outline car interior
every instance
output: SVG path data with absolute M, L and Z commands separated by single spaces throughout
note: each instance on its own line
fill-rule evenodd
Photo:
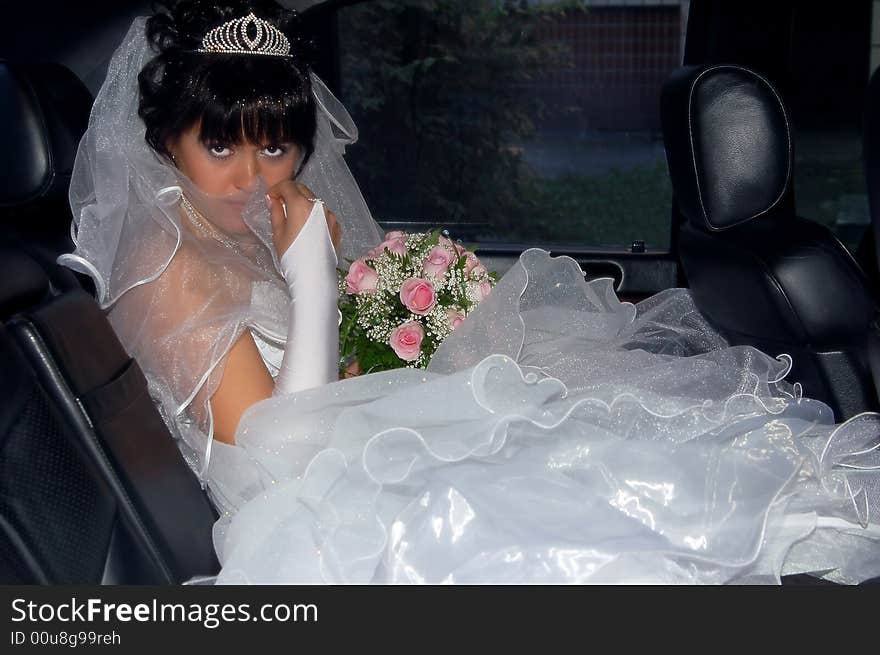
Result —
M 535 246 L 576 259 L 588 278 L 613 277 L 620 298 L 636 302 L 669 287 L 688 287 L 707 320 L 732 343 L 790 356 L 794 365 L 787 379 L 832 408 L 838 422 L 880 408 L 880 341 L 877 309 L 880 296 L 880 68 L 875 73 L 872 19 L 880 18 L 880 3 L 864 0 L 811 9 L 794 0 L 776 2 L 693 0 L 686 2 L 587 2 L 586 17 L 613 11 L 672 12 L 683 24 L 680 58 L 646 101 L 663 156 L 663 183 L 670 193 L 658 211 L 660 242 L 633 235 L 616 243 L 553 239 L 545 242 L 510 231 L 487 235 L 468 223 L 468 212 L 419 216 L 417 221 L 443 227 L 457 224 L 461 238 L 502 275 L 524 249 Z M 73 250 L 67 192 L 78 143 L 88 123 L 91 104 L 111 55 L 133 17 L 150 12 L 149 1 L 69 3 L 59 0 L 35 0 L 0 29 L 0 385 L 0 581 L 6 584 L 180 584 L 218 573 L 211 532 L 218 514 L 180 453 L 155 404 L 137 362 L 126 353 L 94 298 L 91 280 L 55 263 L 58 256 Z M 371 3 L 347 1 L 290 1 L 282 3 L 299 10 L 316 43 L 315 70 L 344 101 L 349 66 L 340 45 L 347 14 Z M 836 157 L 844 142 L 858 171 L 856 191 L 823 198 L 816 171 Z M 386 215 L 374 188 L 364 188 L 377 220 L 387 229 L 412 227 L 412 214 Z M 833 200 L 841 218 L 836 225 L 817 219 L 810 207 L 828 208 Z M 806 169 L 799 158 L 801 143 L 819 153 Z M 825 583 L 809 576 L 787 576 L 783 584 Z M 49 15 L 48 33 L 35 42 L 36 22 Z M 831 143 L 828 133 L 854 135 Z M 819 198 L 802 204 L 800 193 Z

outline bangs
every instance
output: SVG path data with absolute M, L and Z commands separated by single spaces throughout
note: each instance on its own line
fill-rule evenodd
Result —
M 223 56 L 207 68 L 196 85 L 192 98 L 196 103 L 188 112 L 194 120 L 200 121 L 200 139 L 206 143 L 240 144 L 243 140 L 262 145 L 294 143 L 309 155 L 312 151 L 315 128 L 315 107 L 310 80 L 284 59 L 258 56 Z

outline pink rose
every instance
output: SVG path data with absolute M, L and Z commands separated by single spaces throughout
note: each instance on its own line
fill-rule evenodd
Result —
M 359 259 L 352 262 L 346 277 L 347 293 L 351 294 L 368 293 L 372 293 L 376 291 L 378 278 L 376 271 L 365 263 L 363 259 Z
M 405 240 L 405 238 L 396 237 L 396 238 L 387 239 L 377 247 L 369 251 L 367 255 L 368 258 L 375 258 L 381 256 L 387 248 L 391 252 L 398 255 L 404 255 L 407 251 Z
M 468 286 L 474 301 L 478 303 L 483 301 L 490 293 L 492 288 L 490 283 L 487 279 L 482 281 L 471 281 Z
M 465 268 L 465 273 L 470 274 L 472 270 L 480 264 L 479 260 L 473 252 L 469 251 L 465 251 L 464 255 L 466 259 Z
M 455 261 L 456 257 L 452 252 L 440 246 L 435 246 L 429 252 L 423 264 L 424 273 L 439 278 L 445 276 L 448 267 Z
M 454 309 L 446 309 L 447 318 L 449 325 L 450 329 L 454 330 L 464 321 L 465 317 L 464 312 Z
M 481 264 L 477 264 L 471 271 L 471 275 L 479 279 L 484 277 L 488 275 L 488 271 L 485 266 Z
M 402 284 L 400 292 L 400 299 L 409 311 L 421 315 L 427 314 L 435 305 L 437 301 L 436 293 L 430 281 L 419 278 L 409 278 Z
M 453 241 L 446 237 L 440 235 L 439 240 L 439 244 L 448 248 L 453 251 L 460 256 L 462 253 L 462 248 L 454 243 Z
M 407 236 L 406 232 L 399 230 L 386 233 L 384 237 L 386 241 L 393 240 L 406 240 Z
M 415 361 L 419 356 L 421 343 L 425 335 L 423 328 L 417 321 L 408 321 L 399 326 L 392 331 L 389 340 L 389 344 L 397 355 L 404 361 Z

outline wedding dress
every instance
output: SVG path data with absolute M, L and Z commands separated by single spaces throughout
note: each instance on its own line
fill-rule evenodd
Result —
M 211 483 L 224 514 L 214 532 L 223 568 L 218 583 L 667 583 L 778 582 L 780 574 L 811 572 L 845 583 L 880 575 L 880 528 L 877 518 L 880 419 L 868 413 L 836 426 L 829 408 L 783 381 L 791 363 L 785 355 L 775 359 L 750 347 L 730 347 L 700 316 L 686 290 L 667 290 L 637 305 L 618 302 L 609 279 L 586 281 L 575 261 L 534 249 L 525 252 L 490 295 L 445 342 L 426 371 L 404 370 L 368 375 L 260 403 L 245 412 L 233 447 L 220 445 L 212 460 Z
M 781 574 L 807 572 L 841 582 L 857 582 L 880 574 L 880 416 L 864 413 L 839 426 L 826 404 L 802 397 L 796 381 L 787 381 L 791 357 L 728 344 L 701 316 L 686 289 L 666 290 L 636 305 L 619 301 L 609 279 L 586 280 L 576 261 L 534 249 L 525 251 L 490 294 L 439 348 L 427 370 L 404 369 L 356 377 L 260 402 L 244 412 L 232 447 L 213 440 L 209 398 L 219 381 L 226 352 L 245 329 L 251 331 L 271 373 L 280 365 L 289 296 L 278 272 L 264 205 L 250 201 L 243 215 L 253 234 L 241 241 L 205 237 L 183 222 L 177 204 L 182 193 L 205 210 L 223 211 L 224 199 L 204 197 L 146 146 L 136 110 L 136 76 L 150 54 L 137 20 L 113 60 L 79 152 L 71 191 L 77 251 L 62 262 L 91 275 L 121 341 L 142 366 L 162 415 L 221 514 L 213 534 L 222 569 L 216 583 L 776 583 Z M 343 257 L 355 258 L 382 239 L 341 157 L 357 133 L 343 108 L 315 77 L 320 111 L 318 144 L 305 181 L 343 221 Z

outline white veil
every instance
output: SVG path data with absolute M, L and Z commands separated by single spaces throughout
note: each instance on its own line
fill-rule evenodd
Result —
M 78 149 L 70 190 L 75 251 L 59 258 L 58 262 L 93 278 L 98 299 L 125 348 L 141 365 L 165 421 L 180 440 L 185 459 L 204 480 L 211 449 L 213 427 L 208 401 L 221 379 L 224 356 L 246 328 L 259 340 L 283 348 L 290 295 L 278 271 L 262 184 L 237 197 L 208 197 L 148 145 L 145 139 L 145 126 L 138 114 L 138 74 L 156 53 L 150 48 L 145 33 L 146 17 L 136 18 L 110 63 L 107 77 L 95 101 L 88 127 Z M 357 140 L 357 128 L 342 105 L 315 75 L 311 76 L 317 111 L 317 128 L 314 153 L 298 177 L 337 214 L 343 229 L 341 256 L 352 260 L 382 241 L 382 230 L 373 219 L 343 158 L 345 146 Z M 197 218 L 225 211 L 235 212 L 246 226 L 244 233 L 227 234 Z M 195 217 L 180 208 L 183 194 L 197 210 Z

